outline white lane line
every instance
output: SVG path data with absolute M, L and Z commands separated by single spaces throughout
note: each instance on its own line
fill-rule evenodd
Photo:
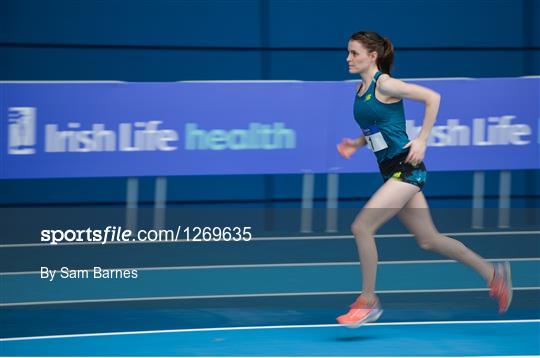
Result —
M 125 81 L 111 80 L 98 80 L 94 81 L 82 80 L 67 80 L 51 81 L 43 80 L 45 81 L 37 80 L 19 81 L 13 80 L 15 81 L 0 81 L 0 84 L 88 84 L 92 84 L 123 83 L 129 83 Z
M 79 245 L 119 245 L 142 244 L 172 244 L 176 243 L 189 244 L 198 244 L 223 243 L 223 241 L 196 242 L 190 241 L 143 241 L 133 240 L 135 241 L 123 242 L 114 241 L 104 244 L 101 242 L 63 242 L 52 245 L 48 243 L 5 244 L 0 245 L 0 249 L 5 248 L 40 247 L 76 246 Z M 260 241 L 315 240 L 338 240 L 353 239 L 352 235 L 328 235 L 324 236 L 298 236 L 266 237 L 255 237 L 249 241 Z M 540 231 L 497 231 L 493 232 L 467 232 L 441 233 L 441 235 L 458 237 L 469 236 L 493 236 L 516 235 L 540 235 Z M 415 235 L 409 234 L 383 234 L 381 235 L 375 235 L 375 238 L 395 238 L 412 237 Z M 248 241 L 240 241 L 245 244 Z
M 122 298 L 100 299 L 72 300 L 42 301 L 36 301 L 1 303 L 0 307 L 35 306 L 42 305 L 65 304 L 102 303 L 129 302 L 154 301 L 174 300 L 209 299 L 247 298 L 278 297 L 307 296 L 330 295 L 359 295 L 360 291 L 330 291 L 328 292 L 303 292 L 281 293 L 240 294 L 218 295 L 171 296 L 153 297 L 138 297 Z M 395 294 L 418 293 L 445 293 L 468 292 L 476 292 L 489 291 L 489 288 L 459 288 L 455 289 L 436 289 L 402 290 L 377 290 L 376 294 Z M 514 287 L 513 291 L 519 291 L 540 290 L 540 286 L 533 286 L 529 287 Z
M 292 263 L 270 264 L 250 264 L 228 265 L 217 265 L 181 266 L 146 267 L 134 268 L 123 268 L 109 267 L 111 268 L 123 270 L 152 271 L 173 270 L 186 270 L 209 269 L 232 269 L 255 268 L 291 267 L 312 267 L 335 266 L 359 266 L 359 262 L 323 262 L 319 263 Z M 381 265 L 398 265 L 421 264 L 431 264 L 458 263 L 454 260 L 440 259 L 442 260 L 414 260 L 392 261 L 382 261 L 377 264 Z M 496 259 L 487 259 L 487 261 L 496 262 L 500 261 L 519 262 L 531 262 L 540 261 L 540 258 L 498 258 Z M 29 275 L 40 274 L 40 271 L 19 271 L 17 272 L 0 272 L 0 276 L 21 275 Z M 88 268 L 86 269 L 90 270 L 93 268 Z
M 160 330 L 138 331 L 113 332 L 78 334 L 41 336 L 6 338 L 0 339 L 0 341 L 14 341 L 29 340 L 50 339 L 71 338 L 92 337 L 107 336 L 130 335 L 150 334 L 173 333 L 203 332 L 216 331 L 229 331 L 252 330 L 284 329 L 321 328 L 326 328 L 341 327 L 337 324 L 320 324 L 316 325 L 288 325 L 266 326 L 236 327 L 205 328 L 189 329 Z M 487 320 L 465 321 L 435 321 L 413 322 L 392 322 L 370 323 L 365 326 L 400 326 L 423 325 L 445 325 L 468 324 L 497 324 L 530 323 L 539 323 L 540 319 L 530 319 L 526 320 Z

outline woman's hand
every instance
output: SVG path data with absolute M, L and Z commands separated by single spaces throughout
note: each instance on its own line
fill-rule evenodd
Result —
M 360 146 L 360 142 L 359 144 L 357 140 L 355 140 L 348 138 L 343 138 L 341 142 L 337 145 L 337 149 L 340 155 L 346 159 L 349 159 L 357 150 Z
M 407 143 L 403 148 L 410 148 L 408 155 L 405 161 L 406 163 L 410 163 L 415 166 L 422 162 L 424 159 L 426 148 L 426 141 L 418 138 Z

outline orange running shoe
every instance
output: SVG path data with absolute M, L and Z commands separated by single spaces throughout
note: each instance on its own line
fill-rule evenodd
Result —
M 373 322 L 377 320 L 381 315 L 383 311 L 378 300 L 376 300 L 371 304 L 366 301 L 366 299 L 361 296 L 350 306 L 351 308 L 348 313 L 337 317 L 337 322 L 349 328 L 356 328 L 366 323 Z
M 510 265 L 508 261 L 497 263 L 494 264 L 494 275 L 489 285 L 490 289 L 490 296 L 498 300 L 499 306 L 499 313 L 505 313 L 508 309 L 510 305 L 512 298 L 512 289 L 511 274 Z

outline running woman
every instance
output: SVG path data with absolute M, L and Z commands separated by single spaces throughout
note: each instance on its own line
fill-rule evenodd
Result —
M 426 169 L 423 162 L 428 138 L 437 116 L 441 95 L 427 88 L 403 82 L 390 76 L 390 69 L 393 62 L 393 46 L 390 40 L 374 32 L 356 32 L 349 39 L 347 60 L 350 73 L 359 74 L 362 81 L 356 93 L 354 105 L 354 117 L 363 132 L 357 139 L 344 138 L 337 146 L 339 154 L 347 159 L 366 144 L 375 154 L 384 182 L 356 217 L 351 227 L 358 250 L 362 272 L 362 293 L 352 305 L 349 312 L 336 318 L 340 324 L 350 327 L 356 327 L 378 319 L 382 311 L 375 289 L 378 256 L 374 235 L 379 227 L 396 215 L 414 235 L 420 247 L 440 254 L 468 265 L 484 278 L 490 289 L 490 295 L 498 300 L 500 314 L 506 312 L 512 299 L 510 267 L 508 262 L 492 264 L 479 256 L 458 241 L 440 234 L 434 226 L 426 200 L 421 190 L 426 180 Z M 406 131 L 403 98 L 424 102 L 425 108 L 423 126 L 417 138 L 409 140 Z

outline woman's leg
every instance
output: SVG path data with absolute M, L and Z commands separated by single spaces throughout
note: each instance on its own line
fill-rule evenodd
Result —
M 377 229 L 401 210 L 419 190 L 416 186 L 396 180 L 390 179 L 374 194 L 357 216 L 352 224 L 351 229 L 356 241 L 358 251 L 362 270 L 363 287 L 361 296 L 369 302 L 371 302 L 376 299 L 375 293 L 375 285 L 378 257 L 377 250 L 374 239 L 374 235 Z
M 468 265 L 481 275 L 486 281 L 489 284 L 494 274 L 494 266 L 468 248 L 460 242 L 449 237 L 440 234 L 435 227 L 432 220 L 426 200 L 422 192 L 417 192 L 398 214 L 399 218 L 415 237 L 420 247 L 426 250 L 433 251 Z

